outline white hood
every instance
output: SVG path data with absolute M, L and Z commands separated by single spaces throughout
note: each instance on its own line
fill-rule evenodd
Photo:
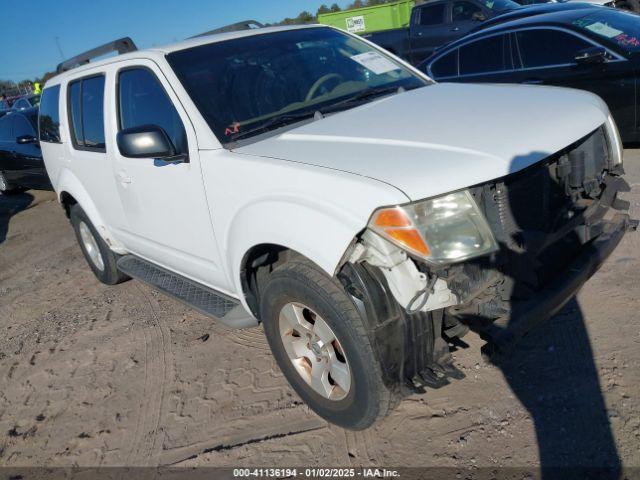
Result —
M 491 180 L 520 170 L 560 150 L 583 137 L 606 122 L 608 114 L 607 106 L 596 95 L 576 90 L 540 86 L 438 84 L 392 96 L 294 128 L 283 133 L 234 150 L 238 153 L 275 158 L 339 170 L 376 179 L 395 186 L 413 200 L 430 197 Z

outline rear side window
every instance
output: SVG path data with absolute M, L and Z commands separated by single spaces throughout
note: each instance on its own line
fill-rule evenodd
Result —
M 536 29 L 516 32 L 516 36 L 519 49 L 520 58 L 524 68 L 540 67 L 549 66 L 571 64 L 575 63 L 574 57 L 578 51 L 594 46 L 592 44 L 571 34 L 557 30 L 549 29 Z
M 188 154 L 186 134 L 182 121 L 171 100 L 154 74 L 146 68 L 132 68 L 120 72 L 118 79 L 118 89 L 120 124 L 120 129 L 125 129 L 150 124 L 159 126 L 165 131 L 172 142 L 177 154 Z
M 460 47 L 459 52 L 459 61 L 460 75 L 465 75 L 478 74 L 508 70 L 512 69 L 510 57 L 508 59 L 507 35 L 496 35 Z
M 56 86 L 45 89 L 42 96 L 39 115 L 39 131 L 40 141 L 45 142 L 56 143 L 60 142 L 59 100 L 60 86 Z
M 463 21 L 478 21 L 483 20 L 486 18 L 481 8 L 473 3 L 466 1 L 458 1 L 453 3 L 452 10 L 452 22 Z
M 421 8 L 420 13 L 420 25 L 424 26 L 441 24 L 444 23 L 445 4 L 438 4 L 433 6 L 425 7 Z
M 104 76 L 96 76 L 72 82 L 69 86 L 69 109 L 72 138 L 75 148 L 80 149 L 105 152 L 104 115 Z
M 454 77 L 458 75 L 458 49 L 456 49 L 451 52 L 441 57 L 432 64 L 431 69 L 431 73 L 436 79 L 446 77 Z

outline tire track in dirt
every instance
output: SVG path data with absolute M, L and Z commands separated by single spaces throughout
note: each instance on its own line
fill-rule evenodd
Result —
M 171 349 L 170 333 L 162 317 L 157 301 L 139 284 L 135 281 L 135 290 L 139 293 L 151 315 L 148 328 L 141 329 L 144 339 L 144 354 L 145 358 L 144 375 L 144 395 L 139 407 L 140 413 L 136 427 L 133 444 L 127 459 L 127 465 L 158 465 L 162 449 L 162 432 L 161 423 L 163 412 L 163 408 L 166 403 L 166 387 L 173 377 L 173 357 Z

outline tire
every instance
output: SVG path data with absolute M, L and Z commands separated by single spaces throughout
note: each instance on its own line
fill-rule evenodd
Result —
M 0 171 L 0 193 L 7 195 L 10 194 L 18 193 L 19 189 L 14 185 L 7 180 L 5 174 L 4 176 L 4 172 Z
M 79 205 L 75 203 L 70 210 L 70 220 L 73 226 L 77 240 L 84 256 L 91 269 L 100 282 L 109 285 L 115 285 L 131 278 L 118 270 L 117 265 L 117 257 L 98 233 L 95 228 Z
M 374 354 L 363 320 L 339 283 L 328 276 L 310 261 L 297 258 L 276 268 L 267 278 L 261 292 L 260 311 L 266 335 L 276 361 L 292 387 L 315 413 L 330 422 L 350 430 L 363 430 L 390 413 L 397 404 L 400 397 L 385 386 L 380 365 Z M 309 325 L 316 329 L 320 324 L 318 319 L 328 325 L 335 340 L 322 347 L 326 360 L 331 366 L 327 382 L 321 382 L 330 388 L 330 393 L 320 394 L 309 382 L 309 372 L 322 363 L 303 356 L 294 361 L 287 351 L 286 343 L 292 351 L 291 341 L 298 343 L 299 348 L 306 340 L 304 327 L 298 332 L 290 328 L 292 323 L 287 319 L 293 315 L 292 310 Z M 345 363 L 349 374 L 348 390 L 343 389 Z M 340 382 L 333 379 L 334 365 L 337 373 L 342 372 Z M 310 344 L 317 348 L 318 344 L 311 341 L 304 349 L 313 356 L 315 352 L 307 348 Z M 296 349 L 296 355 L 302 350 Z

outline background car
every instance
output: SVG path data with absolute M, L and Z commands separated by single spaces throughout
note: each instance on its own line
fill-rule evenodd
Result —
M 544 84 L 578 88 L 596 93 L 607 103 L 618 126 L 623 142 L 628 144 L 640 141 L 636 120 L 636 113 L 639 106 L 636 97 L 637 72 L 640 65 L 640 17 L 626 11 L 583 4 L 580 8 L 550 12 L 530 17 L 520 18 L 478 29 L 473 33 L 444 47 L 420 65 L 420 69 L 438 81 Z
M 19 98 L 13 103 L 12 108 L 14 110 L 22 110 L 27 109 L 38 106 L 40 102 L 40 94 L 30 94 Z
M 46 189 L 50 188 L 50 183 L 43 161 L 37 133 L 38 108 L 29 108 L 6 115 L 0 118 L 0 193 L 11 193 L 22 188 L 31 188 Z

